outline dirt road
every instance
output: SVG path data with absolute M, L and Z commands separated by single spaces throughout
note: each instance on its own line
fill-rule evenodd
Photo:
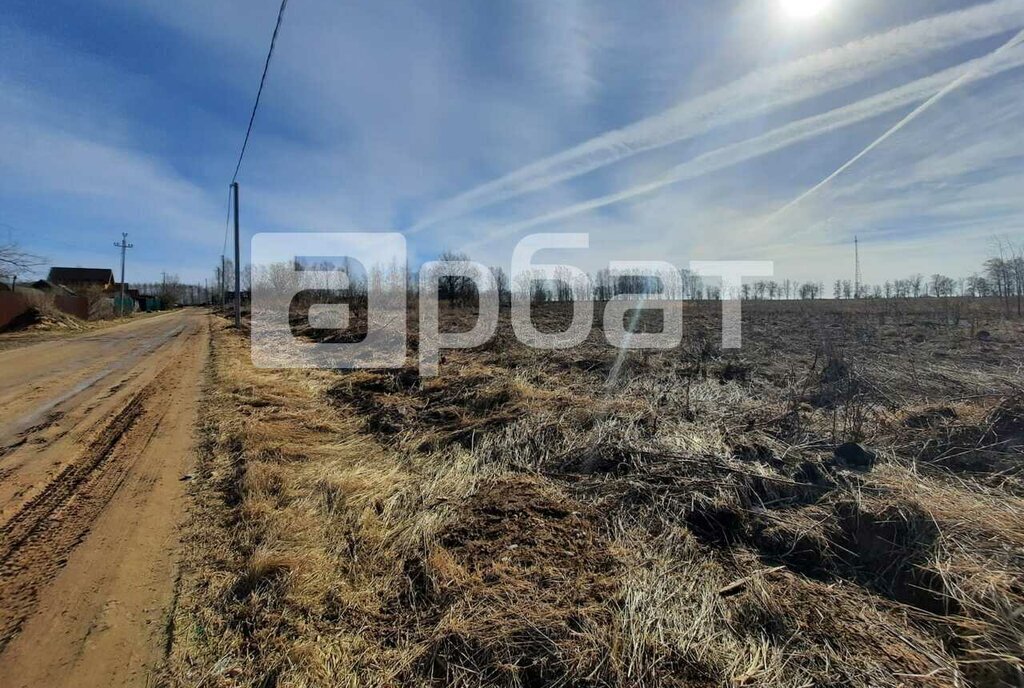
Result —
M 209 349 L 209 316 L 197 311 L 178 311 L 82 335 L 0 352 L 0 683 L 5 686 L 145 686 L 164 651 L 177 577 L 175 552 L 188 475 L 194 465 L 193 436 L 203 369 Z

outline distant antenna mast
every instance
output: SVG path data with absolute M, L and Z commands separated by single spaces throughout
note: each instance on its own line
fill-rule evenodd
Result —
M 860 298 L 861 294 L 861 284 L 862 280 L 859 256 L 859 243 L 858 238 L 855 234 L 855 275 L 854 298 Z

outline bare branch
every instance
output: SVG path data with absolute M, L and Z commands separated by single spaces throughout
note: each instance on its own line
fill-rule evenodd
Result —
M 44 257 L 23 250 L 15 243 L 8 243 L 0 245 L 0 276 L 6 277 L 24 272 L 31 272 L 47 262 Z

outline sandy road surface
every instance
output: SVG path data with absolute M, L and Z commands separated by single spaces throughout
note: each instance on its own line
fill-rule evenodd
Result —
M 209 317 L 199 311 L 178 311 L 73 337 L 0 352 L 0 686 L 144 686 L 163 654 L 177 577 L 175 550 L 184 505 L 185 477 L 194 466 L 193 433 L 209 339 Z

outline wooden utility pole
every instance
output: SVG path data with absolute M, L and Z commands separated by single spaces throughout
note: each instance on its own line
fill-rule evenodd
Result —
M 239 184 L 232 181 L 234 221 L 234 259 L 235 263 L 234 267 L 235 277 L 235 327 L 240 329 L 241 319 L 240 280 L 240 257 L 239 234 Z
M 113 243 L 115 246 L 121 248 L 121 271 L 119 307 L 119 316 L 123 318 L 125 291 L 125 264 L 126 250 L 134 245 L 127 242 L 127 232 L 122 232 L 122 241 Z
M 225 282 L 226 278 L 225 275 L 226 265 L 225 256 L 222 254 L 220 274 L 220 287 L 221 309 L 222 311 L 226 305 L 225 290 Z

